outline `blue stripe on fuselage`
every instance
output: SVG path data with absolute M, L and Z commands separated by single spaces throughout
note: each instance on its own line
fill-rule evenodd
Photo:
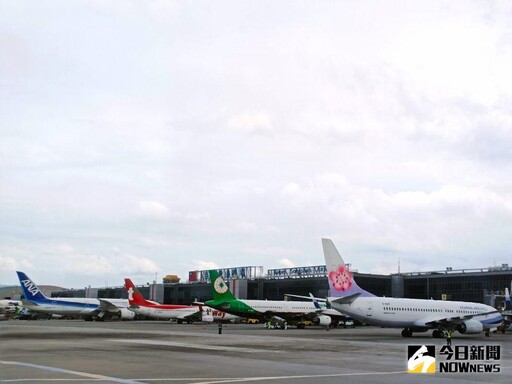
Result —
M 479 321 L 483 324 L 498 324 L 502 322 L 503 321 L 503 317 L 500 315 L 498 315 L 490 319 L 480 320 Z
M 50 299 L 40 300 L 36 300 L 32 299 L 30 301 L 36 304 L 40 304 L 55 305 L 65 306 L 74 308 L 78 308 L 97 309 L 99 306 L 99 304 L 82 303 L 78 302 L 73 302 L 63 301 L 56 299 L 54 300 Z

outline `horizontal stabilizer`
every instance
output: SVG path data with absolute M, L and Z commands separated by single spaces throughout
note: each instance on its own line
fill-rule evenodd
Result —
M 359 292 L 352 295 L 335 299 L 336 300 L 332 300 L 331 303 L 346 304 L 350 304 L 356 300 L 360 295 L 361 297 L 361 292 L 360 294 Z
M 320 298 L 309 296 L 304 296 L 292 294 L 285 294 L 284 296 L 286 297 L 301 298 L 301 299 L 314 300 L 322 302 L 325 302 L 328 301 L 324 298 Z

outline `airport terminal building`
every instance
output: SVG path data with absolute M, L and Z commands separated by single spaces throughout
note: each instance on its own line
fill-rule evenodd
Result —
M 498 307 L 503 300 L 504 289 L 511 286 L 512 278 L 512 269 L 507 263 L 501 266 L 477 269 L 466 269 L 422 272 L 383 275 L 354 272 L 355 281 L 364 289 L 378 296 L 386 296 L 391 297 L 479 302 Z M 269 269 L 265 275 L 262 267 L 244 267 L 228 268 L 219 270 L 222 276 L 229 281 L 230 287 L 236 297 L 244 299 L 273 300 L 282 300 L 286 294 L 305 295 L 313 294 L 318 297 L 328 297 L 328 283 L 325 265 L 316 266 L 275 269 Z M 190 271 L 188 283 L 149 284 L 138 288 L 145 297 L 166 304 L 191 304 L 195 301 L 205 301 L 212 298 L 209 284 L 208 271 Z M 111 287 L 53 292 L 52 297 L 71 297 L 126 298 L 124 287 Z

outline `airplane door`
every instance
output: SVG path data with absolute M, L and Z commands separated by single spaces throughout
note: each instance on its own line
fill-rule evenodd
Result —
M 373 310 L 372 303 L 368 303 L 367 305 L 366 314 L 369 318 L 370 317 L 373 315 Z

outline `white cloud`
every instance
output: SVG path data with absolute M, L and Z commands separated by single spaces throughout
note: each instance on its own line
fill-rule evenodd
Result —
M 231 117 L 228 122 L 228 125 L 230 128 L 244 132 L 255 133 L 267 133 L 271 131 L 272 127 L 269 116 L 265 113 L 258 113 L 252 114 L 239 115 Z
M 161 203 L 156 201 L 140 201 L 138 204 L 139 212 L 143 215 L 151 218 L 162 219 L 169 218 L 170 214 L 168 207 Z
M 291 268 L 296 266 L 294 262 L 287 258 L 283 258 L 279 260 L 279 264 L 283 267 L 287 268 Z
M 300 250 L 292 248 L 278 247 L 249 247 L 242 250 L 245 254 L 246 253 L 254 255 L 275 256 L 281 256 L 286 255 L 291 256 L 300 254 L 301 252 Z M 280 263 L 284 260 L 288 260 L 285 258 L 279 260 Z
M 22 259 L 23 260 L 19 260 L 12 258 L 8 257 L 0 256 L 0 270 L 7 272 L 7 271 L 12 272 L 19 270 L 22 270 L 29 269 L 33 268 L 33 264 L 28 260 Z
M 61 268 L 68 272 L 88 276 L 94 275 L 107 276 L 117 271 L 117 269 L 107 257 L 99 255 L 84 255 L 76 254 L 74 255 L 66 256 L 63 261 Z
M 144 257 L 139 257 L 131 255 L 123 255 L 121 258 L 123 263 L 120 267 L 120 271 L 128 275 L 148 275 L 160 272 L 161 268 L 148 258 Z
M 198 260 L 194 260 L 193 263 L 193 270 L 202 270 L 219 269 L 219 266 L 215 263 L 210 261 Z
M 483 266 L 489 257 L 506 258 L 512 245 L 511 189 L 512 55 L 512 7 L 505 2 L 398 2 L 399 7 L 361 2 L 267 2 L 251 5 L 227 0 L 228 8 L 202 3 L 185 7 L 175 2 L 114 2 L 73 2 L 35 9 L 27 5 L 5 5 L 0 16 L 5 62 L 0 63 L 0 110 L 2 117 L 0 149 L 0 215 L 2 264 L 11 269 L 29 261 L 42 280 L 82 285 L 122 280 L 126 272 L 150 273 L 159 268 L 184 275 L 197 257 L 210 265 L 263 265 L 268 269 L 287 257 L 297 265 L 323 263 L 319 238 L 330 234 L 357 262 L 360 271 L 392 269 L 399 253 L 404 270 L 438 265 L 449 257 L 463 266 Z M 15 275 L 0 268 L 0 281 L 16 282 Z M 80 14 L 78 19 L 61 15 Z

